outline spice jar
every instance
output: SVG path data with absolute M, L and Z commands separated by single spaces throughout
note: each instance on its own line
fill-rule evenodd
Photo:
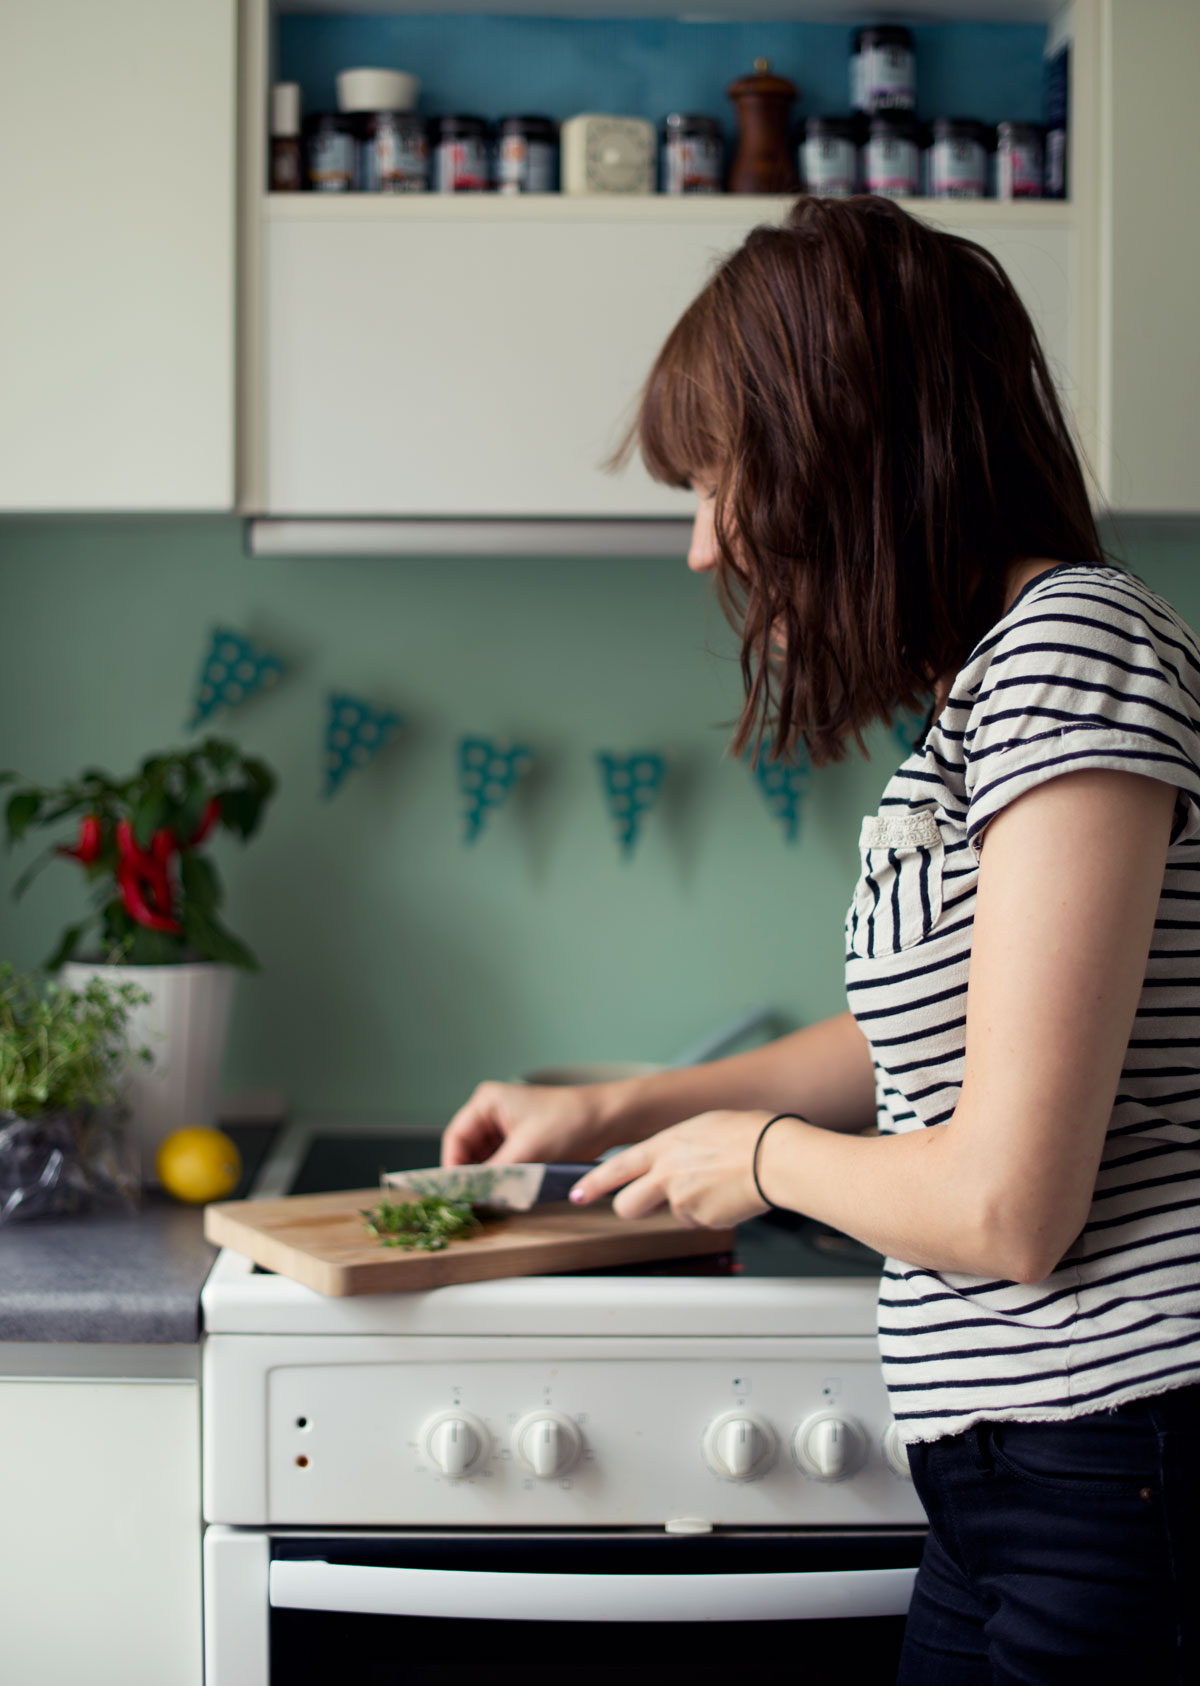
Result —
M 840 197 L 853 195 L 857 190 L 859 154 L 857 124 L 852 117 L 811 117 L 806 121 L 801 148 L 801 172 L 805 190 L 812 195 Z
M 918 124 L 910 114 L 900 111 L 878 113 L 870 119 L 869 136 L 865 147 L 862 172 L 866 191 L 888 197 L 912 196 L 919 193 L 921 182 Z
M 300 132 L 301 89 L 297 83 L 278 83 L 273 86 L 271 97 L 270 160 L 270 190 L 276 192 L 300 191 L 303 186 L 303 154 Z
M 431 127 L 432 151 L 432 185 L 434 191 L 445 193 L 487 190 L 490 185 L 489 133 L 487 124 L 482 118 L 460 115 L 446 115 L 433 120 Z
M 986 195 L 988 168 L 987 132 L 983 124 L 972 118 L 936 118 L 933 127 L 933 143 L 930 158 L 929 192 L 935 199 L 980 198 Z
M 378 111 L 359 115 L 356 122 L 358 145 L 358 178 L 361 191 L 391 193 L 426 192 L 429 186 L 430 159 L 425 121 L 412 112 Z
M 731 193 L 767 194 L 793 192 L 798 188 L 798 175 L 788 136 L 788 111 L 798 92 L 793 82 L 771 73 L 767 59 L 756 59 L 753 73 L 732 83 L 726 91 L 734 105 L 739 126 L 738 144 L 726 183 Z
M 1043 130 L 1038 124 L 1006 121 L 999 124 L 997 130 L 997 171 L 996 192 L 999 199 L 1040 198 L 1043 194 Z
M 305 120 L 303 124 L 308 187 L 315 192 L 351 192 L 357 183 L 355 123 L 350 116 L 339 113 L 316 113 Z
M 719 193 L 722 189 L 723 169 L 723 140 L 720 124 L 713 118 L 705 115 L 672 113 L 665 118 L 662 131 L 662 191 L 667 194 Z
M 887 110 L 914 110 L 916 103 L 915 55 L 911 30 L 897 24 L 858 28 L 853 32 L 850 66 L 851 109 L 869 114 Z
M 548 118 L 537 116 L 515 116 L 502 119 L 499 126 L 496 165 L 497 186 L 501 194 L 551 193 L 557 189 L 558 135 L 556 124 Z

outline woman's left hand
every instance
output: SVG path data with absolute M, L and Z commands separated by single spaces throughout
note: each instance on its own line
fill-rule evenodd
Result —
M 718 1111 L 702 1114 L 666 1129 L 604 1161 L 571 1189 L 570 1200 L 585 1205 L 619 1188 L 612 1210 L 628 1220 L 646 1217 L 665 1206 L 684 1223 L 696 1227 L 720 1228 L 734 1225 L 768 1210 L 753 1184 L 752 1161 L 758 1136 L 770 1113 Z

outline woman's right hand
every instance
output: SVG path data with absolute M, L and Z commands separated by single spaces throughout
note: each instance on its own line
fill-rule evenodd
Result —
M 560 1087 L 508 1082 L 483 1082 L 451 1120 L 442 1137 L 441 1164 L 446 1167 L 485 1162 L 501 1164 L 592 1160 L 610 1144 L 605 1138 L 604 1115 L 599 1085 Z

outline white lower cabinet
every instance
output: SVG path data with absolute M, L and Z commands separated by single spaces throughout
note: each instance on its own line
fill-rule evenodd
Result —
M 0 1675 L 7 1686 L 200 1686 L 202 1675 L 199 1382 L 191 1380 L 4 1379 L 0 1379 Z

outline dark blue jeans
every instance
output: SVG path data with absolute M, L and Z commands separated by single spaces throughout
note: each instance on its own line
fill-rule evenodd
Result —
M 914 1590 L 897 1686 L 1196 1686 L 1200 1681 L 1200 1386 L 1191 1386 L 1063 1423 L 994 1423 L 910 1449 L 910 1464 L 931 1528 Z

